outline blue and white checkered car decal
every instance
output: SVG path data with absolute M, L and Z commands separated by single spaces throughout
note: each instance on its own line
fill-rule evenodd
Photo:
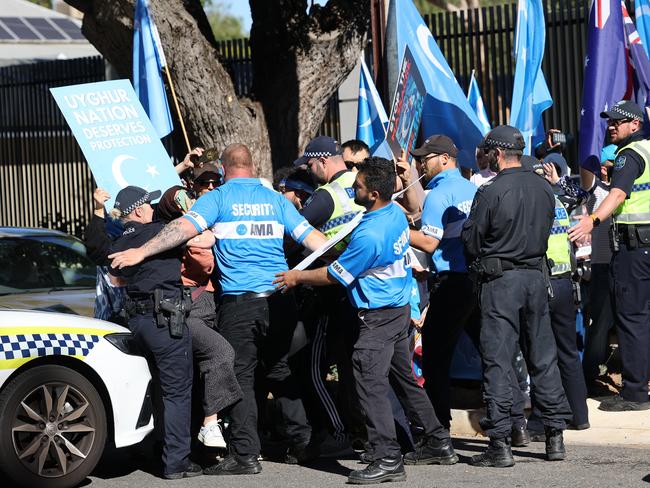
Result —
M 0 361 L 27 358 L 39 357 L 51 355 L 86 356 L 100 339 L 100 335 L 61 333 L 36 333 L 32 334 L 0 335 Z

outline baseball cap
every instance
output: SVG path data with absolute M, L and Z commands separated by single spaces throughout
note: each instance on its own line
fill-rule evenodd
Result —
M 493 129 L 486 135 L 481 144 L 482 147 L 486 149 L 497 148 L 506 149 L 523 150 L 525 147 L 525 142 L 521 133 L 517 128 L 507 125 L 500 125 Z
M 521 166 L 525 169 L 530 170 L 542 176 L 543 176 L 544 172 L 542 163 L 539 160 L 532 156 L 527 155 L 523 155 L 521 159 Z
M 569 175 L 569 170 L 568 165 L 566 159 L 562 155 L 558 153 L 553 152 L 548 154 L 541 160 L 545 163 L 551 163 L 555 164 L 558 169 L 558 176 Z
M 423 144 L 418 148 L 411 150 L 410 154 L 415 157 L 421 157 L 430 154 L 445 154 L 445 153 L 454 158 L 458 155 L 458 149 L 450 137 L 438 134 L 431 136 L 425 140 Z
M 615 120 L 631 119 L 636 120 L 643 121 L 643 112 L 639 105 L 629 100 L 622 100 L 613 105 L 609 110 L 601 112 L 600 117 L 603 118 L 607 118 Z
M 205 175 L 213 174 L 213 175 L 221 179 L 222 173 L 221 168 L 216 165 L 212 163 L 204 163 L 203 165 L 197 168 L 194 168 L 193 172 L 195 181 Z
M 135 186 L 127 186 L 118 192 L 115 200 L 114 207 L 120 211 L 122 216 L 126 216 L 136 208 L 144 204 L 160 198 L 161 194 L 160 190 L 149 192 L 142 188 Z
M 327 136 L 318 136 L 310 141 L 307 145 L 303 154 L 303 155 L 294 161 L 294 166 L 299 166 L 307 163 L 311 158 L 328 157 L 342 154 L 340 144 L 334 138 Z

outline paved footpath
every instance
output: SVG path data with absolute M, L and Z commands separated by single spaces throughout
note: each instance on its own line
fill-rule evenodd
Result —
M 548 462 L 544 460 L 544 443 L 534 443 L 527 448 L 514 448 L 516 466 L 508 469 L 478 468 L 467 465 L 468 457 L 482 451 L 487 443 L 483 438 L 454 438 L 454 444 L 460 457 L 460 463 L 454 466 L 423 466 L 407 467 L 408 479 L 406 483 L 397 483 L 381 486 L 437 488 L 465 486 L 482 488 L 535 487 L 543 488 L 562 487 L 574 488 L 591 487 L 641 487 L 650 488 L 650 448 L 635 448 L 612 446 L 590 446 L 568 445 L 568 460 L 561 462 Z M 136 447 L 123 450 L 109 451 L 94 474 L 82 486 L 101 488 L 145 487 L 150 488 L 261 488 L 344 487 L 348 471 L 362 467 L 351 457 L 341 460 L 321 460 L 309 466 L 293 466 L 265 461 L 262 474 L 252 476 L 212 477 L 207 476 L 176 481 L 161 480 L 148 472 L 152 459 L 141 447 Z

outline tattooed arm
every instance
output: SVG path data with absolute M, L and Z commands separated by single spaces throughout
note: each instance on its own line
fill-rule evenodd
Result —
M 176 247 L 185 243 L 190 239 L 199 233 L 192 223 L 186 219 L 181 217 L 167 224 L 157 235 L 142 246 L 111 254 L 107 257 L 112 260 L 111 267 L 119 269 L 141 263 L 146 258 Z

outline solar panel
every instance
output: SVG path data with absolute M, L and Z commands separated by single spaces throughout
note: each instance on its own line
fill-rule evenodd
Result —
M 15 39 L 13 35 L 7 31 L 1 24 L 0 27 L 0 40 L 13 40 Z
M 44 39 L 49 40 L 57 40 L 68 39 L 68 37 L 63 34 L 58 30 L 45 18 L 23 18 L 24 21 L 29 24 L 39 32 Z
M 40 38 L 37 34 L 30 29 L 23 21 L 23 20 L 17 17 L 2 17 L 0 19 L 6 27 L 10 29 L 19 39 L 24 40 L 39 40 Z
M 80 27 L 68 19 L 60 18 L 50 18 L 49 20 L 62 30 L 63 32 L 73 40 L 85 40 L 85 37 L 82 35 Z

